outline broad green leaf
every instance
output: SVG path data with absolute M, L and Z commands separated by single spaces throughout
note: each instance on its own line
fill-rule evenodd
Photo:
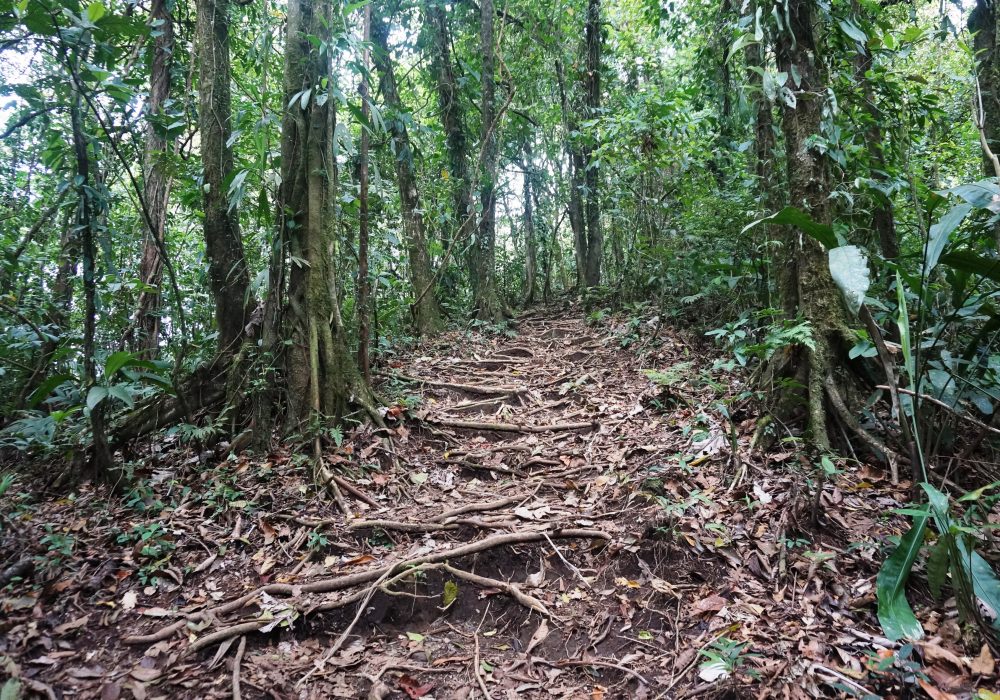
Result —
M 457 585 L 454 581 L 450 580 L 445 582 L 442 598 L 442 608 L 448 608 L 453 604 L 457 598 L 459 589 Z
M 910 328 L 904 288 L 901 277 L 897 270 L 896 277 L 896 285 L 898 306 L 897 325 L 900 335 L 900 342 L 904 358 L 905 368 L 908 374 L 908 381 L 912 384 L 915 378 L 914 363 L 910 338 Z
M 134 404 L 134 402 L 131 394 L 125 386 L 120 384 L 115 384 L 109 388 L 108 393 L 109 396 L 121 400 L 127 407 L 132 408 Z
M 106 13 L 106 8 L 101 2 L 91 2 L 86 10 L 86 17 L 91 23 L 95 23 L 101 19 Z
M 927 560 L 927 577 L 932 595 L 937 599 L 941 598 L 942 590 L 947 580 L 949 558 L 950 534 L 943 534 L 939 538 Z
M 904 639 L 916 640 L 923 637 L 923 629 L 913 612 L 906 598 L 905 591 L 907 579 L 921 547 L 926 529 L 927 517 L 915 519 L 913 526 L 902 538 L 899 545 L 883 564 L 877 578 L 878 618 L 886 637 L 894 641 Z
M 839 21 L 839 25 L 844 34 L 850 38 L 863 45 L 867 43 L 868 38 L 864 31 L 849 19 Z
M 46 398 L 59 386 L 66 382 L 75 379 L 71 374 L 58 374 L 49 377 L 44 381 L 33 391 L 28 400 L 27 407 L 33 408 Z
M 0 700 L 19 700 L 23 697 L 22 690 L 22 685 L 20 680 L 16 678 L 9 678 L 0 689 Z
M 941 195 L 953 194 L 977 208 L 989 210 L 995 212 L 1000 212 L 1000 188 L 994 180 L 990 179 L 968 184 L 960 185 L 940 193 Z
M 828 253 L 828 265 L 834 281 L 840 290 L 847 306 L 853 315 L 857 315 L 864 300 L 870 285 L 870 274 L 867 260 L 861 249 L 854 245 L 831 248 Z
M 990 622 L 991 626 L 996 630 L 1000 630 L 1000 581 L 989 563 L 976 552 L 970 549 L 962 539 L 958 538 L 956 542 L 962 566 L 966 569 L 968 577 L 972 584 L 974 593 L 980 610 L 986 613 L 983 617 Z
M 86 404 L 88 410 L 92 410 L 102 401 L 108 396 L 108 388 L 104 386 L 99 385 L 91 388 L 87 395 Z
M 810 215 L 795 207 L 789 206 L 770 216 L 762 218 L 747 225 L 742 232 L 746 232 L 760 224 L 769 223 L 794 226 L 798 228 L 804 233 L 818 241 L 829 249 L 835 248 L 839 245 L 836 236 L 831 226 L 817 222 Z
M 928 237 L 924 269 L 926 275 L 936 267 L 952 232 L 956 229 L 973 209 L 972 204 L 965 203 L 956 205 L 943 216 L 938 222 L 931 226 Z
M 989 258 L 969 250 L 951 251 L 940 257 L 940 263 L 960 271 L 981 276 L 1000 283 L 1000 260 Z
M 104 374 L 106 378 L 110 378 L 123 367 L 130 364 L 135 358 L 132 353 L 124 351 L 119 351 L 110 355 L 105 362 Z

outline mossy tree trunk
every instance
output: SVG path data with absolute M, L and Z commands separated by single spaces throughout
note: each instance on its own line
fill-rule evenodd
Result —
M 493 0 L 480 0 L 480 49 L 482 56 L 481 83 L 482 149 L 480 187 L 481 214 L 476 239 L 469 249 L 469 269 L 473 295 L 474 315 L 478 319 L 495 323 L 503 321 L 505 317 L 496 282 L 496 192 L 499 162 L 498 127 L 496 97 L 494 20 L 496 15 Z
M 236 208 L 229 206 L 226 183 L 233 170 L 233 153 L 229 140 L 231 133 L 231 72 L 229 26 L 229 0 L 197 0 L 197 41 L 200 67 L 199 82 L 199 122 L 203 171 L 204 232 L 209 268 L 210 284 L 213 292 L 220 355 L 227 356 L 237 353 L 249 316 L 249 278 Z
M 380 76 L 380 89 L 388 111 L 386 122 L 390 134 L 399 192 L 410 280 L 415 296 L 412 310 L 416 332 L 423 336 L 433 336 L 444 326 L 435 288 L 435 278 L 428 249 L 412 148 L 403 116 L 403 109 L 392 59 L 388 47 L 389 23 L 385 17 L 373 17 L 371 31 L 372 42 L 375 48 L 374 63 Z
M 293 0 L 289 1 L 285 61 L 285 112 L 282 125 L 282 180 L 279 202 L 292 261 L 289 278 L 286 337 L 291 340 L 285 363 L 288 394 L 288 427 L 299 427 L 312 416 L 337 419 L 345 414 L 350 402 L 371 409 L 375 403 L 347 347 L 337 296 L 337 273 L 334 254 L 337 224 L 334 145 L 335 121 L 334 100 L 326 98 L 332 94 L 332 61 L 329 52 L 314 48 L 311 37 L 331 48 L 332 7 L 329 0 Z
M 843 343 L 847 327 L 846 313 L 829 271 L 826 252 L 819 243 L 792 227 L 781 227 L 782 253 L 777 265 L 782 308 L 789 319 L 800 316 L 811 325 L 814 348 L 799 347 L 796 352 L 781 355 L 769 369 L 769 376 L 791 376 L 799 387 L 780 390 L 776 412 L 786 418 L 804 407 L 812 442 L 820 450 L 830 449 L 825 398 L 828 379 L 847 356 Z M 795 105 L 783 104 L 782 122 L 787 158 L 790 204 L 806 211 L 818 222 L 829 224 L 831 220 L 828 177 L 824 155 L 811 145 L 811 139 L 820 132 L 826 88 L 826 75 L 816 31 L 818 24 L 813 0 L 789 0 L 788 11 L 789 27 L 777 37 L 776 45 L 779 70 L 800 76 Z
M 146 121 L 143 166 L 143 194 L 152 227 L 147 226 L 139 275 L 145 287 L 139 297 L 134 324 L 136 335 L 131 346 L 147 359 L 154 359 L 158 353 L 161 316 L 160 312 L 161 298 L 160 288 L 163 278 L 163 262 L 161 252 L 165 242 L 165 233 L 171 177 L 163 160 L 173 140 L 166 136 L 161 124 L 158 129 L 156 122 L 162 119 L 163 111 L 170 92 L 174 45 L 174 31 L 168 0 L 152 0 L 149 13 L 149 23 L 153 37 L 150 47 L 150 89 L 145 107 Z
M 424 7 L 426 24 L 430 31 L 432 44 L 431 71 L 434 76 L 442 127 L 444 131 L 449 165 L 449 183 L 452 189 L 453 207 L 457 225 L 454 231 L 442 235 L 442 245 L 446 251 L 451 247 L 466 246 L 471 234 L 477 227 L 468 160 L 468 145 L 458 83 L 451 53 L 451 34 L 443 0 L 427 0 Z M 442 276 L 442 287 L 452 294 L 460 281 L 448 268 Z
M 583 150 L 583 159 L 585 163 L 584 181 L 586 193 L 586 245 L 584 282 L 588 288 L 601 284 L 601 266 L 603 255 L 603 235 L 601 226 L 599 189 L 600 179 L 600 167 L 594 155 L 598 144 L 589 140 Z M 586 104 L 586 119 L 591 120 L 598 118 L 601 101 L 601 54 L 602 50 L 601 9 L 600 0 L 589 0 L 585 30 L 586 52 L 586 70 L 584 76 L 584 81 Z

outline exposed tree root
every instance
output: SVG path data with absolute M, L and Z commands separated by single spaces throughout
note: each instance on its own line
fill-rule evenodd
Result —
M 894 483 L 898 483 L 898 464 L 900 456 L 869 432 L 863 429 L 841 396 L 832 375 L 827 377 L 825 385 L 827 397 L 832 408 L 843 423 L 875 456 L 888 462 L 892 471 Z
M 425 385 L 487 395 L 502 395 L 523 393 L 527 391 L 526 387 L 503 386 L 475 385 L 424 379 L 395 373 L 376 372 L 376 374 L 403 381 Z
M 214 619 L 239 610 L 250 604 L 263 594 L 274 596 L 291 597 L 312 593 L 329 593 L 365 584 L 425 564 L 434 564 L 507 545 L 543 542 L 547 537 L 565 539 L 597 539 L 607 541 L 612 539 L 609 534 L 599 530 L 579 529 L 558 529 L 550 532 L 542 531 L 525 531 L 497 535 L 450 549 L 435 552 L 363 572 L 319 580 L 300 585 L 288 584 L 269 584 L 222 604 L 187 616 L 150 634 L 126 637 L 123 642 L 130 645 L 155 643 L 169 638 L 183 629 L 188 623 Z M 242 623 L 252 632 L 267 621 L 258 621 L 253 623 Z
M 503 423 L 460 421 L 443 418 L 436 418 L 426 417 L 424 421 L 436 426 L 486 431 L 533 433 L 543 433 L 553 431 L 569 431 L 591 429 L 597 428 L 597 423 L 592 422 L 567 423 L 544 425 L 522 425 Z

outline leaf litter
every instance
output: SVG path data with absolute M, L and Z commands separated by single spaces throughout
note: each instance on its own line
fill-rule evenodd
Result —
M 456 331 L 387 368 L 378 389 L 387 401 L 385 430 L 359 425 L 326 445 L 326 462 L 350 488 L 351 518 L 313 485 L 309 462 L 287 445 L 267 456 L 199 454 L 167 436 L 131 455 L 138 487 L 119 497 L 85 484 L 73 493 L 18 497 L 5 511 L 0 573 L 13 571 L 0 594 L 0 686 L 13 697 L 451 698 L 905 697 L 920 688 L 928 697 L 995 697 L 997 665 L 988 647 L 965 648 L 953 604 L 942 612 L 916 606 L 929 638 L 914 648 L 884 639 L 875 614 L 876 567 L 902 529 L 902 519 L 885 514 L 904 503 L 909 483 L 893 486 L 879 469 L 845 461 L 816 498 L 810 460 L 796 451 L 761 453 L 750 447 L 757 417 L 742 376 L 714 371 L 711 350 L 671 329 L 625 348 L 624 323 L 587 324 L 579 310 L 550 308 L 521 316 L 515 338 Z

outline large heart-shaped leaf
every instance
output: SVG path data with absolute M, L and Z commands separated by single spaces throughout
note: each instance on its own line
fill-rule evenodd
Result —
M 830 248 L 828 255 L 828 264 L 833 279 L 843 295 L 847 306 L 853 315 L 857 315 L 870 285 L 870 274 L 867 259 L 861 249 L 853 245 Z

